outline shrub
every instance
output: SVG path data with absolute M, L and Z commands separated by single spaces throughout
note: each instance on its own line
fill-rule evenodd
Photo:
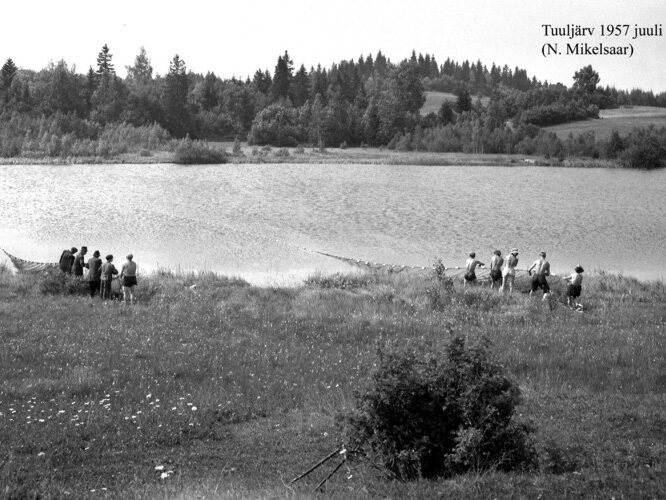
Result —
M 181 164 L 222 164 L 227 162 L 227 156 L 225 152 L 210 147 L 206 144 L 202 142 L 185 139 L 180 141 L 175 151 L 174 162 Z
M 304 282 L 306 286 L 328 289 L 346 289 L 365 288 L 370 284 L 378 281 L 378 276 L 374 273 L 358 273 L 352 274 L 336 273 L 328 275 L 318 273 L 307 278 Z
M 235 155 L 240 155 L 242 154 L 242 150 L 240 141 L 236 138 L 233 143 L 232 149 L 232 153 Z
M 87 283 L 68 274 L 63 273 L 58 269 L 50 269 L 42 275 L 38 285 L 38 288 L 41 293 L 47 295 L 68 295 L 85 294 L 87 290 Z
M 413 353 L 391 353 L 380 357 L 379 365 L 372 377 L 372 383 L 366 392 L 357 395 L 357 407 L 346 419 L 346 433 L 351 456 L 368 458 L 402 479 L 428 478 L 451 475 L 473 470 L 496 468 L 500 470 L 531 470 L 537 466 L 537 454 L 529 436 L 535 429 L 513 420 L 514 410 L 520 399 L 518 386 L 507 378 L 502 367 L 491 359 L 487 343 L 483 342 L 474 348 L 467 348 L 463 337 L 453 337 L 443 361 L 434 356 L 419 358 Z

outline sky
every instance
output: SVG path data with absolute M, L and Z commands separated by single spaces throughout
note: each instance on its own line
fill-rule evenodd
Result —
M 323 67 L 380 51 L 395 63 L 409 57 L 412 52 L 434 55 L 441 65 L 448 57 L 459 62 L 479 60 L 489 67 L 493 63 L 526 69 L 530 77 L 571 85 L 573 74 L 588 63 L 600 74 L 601 84 L 623 89 L 640 88 L 657 92 L 666 92 L 666 2 L 662 0 L 591 0 L 479 0 L 457 1 L 445 0 L 280 0 L 156 1 L 24 0 L 20 2 L 3 2 L 0 36 L 0 63 L 11 57 L 19 68 L 38 70 L 62 59 L 82 74 L 96 64 L 96 57 L 104 44 L 108 44 L 118 74 L 125 76 L 125 66 L 131 65 L 143 46 L 157 74 L 165 74 L 174 55 L 178 54 L 191 71 L 204 74 L 210 71 L 223 78 L 252 76 L 257 69 L 274 71 L 277 58 L 287 50 L 296 67 L 304 64 L 307 69 L 320 63 Z M 595 46 L 633 46 L 633 56 L 593 55 L 566 55 L 566 44 L 580 42 Z M 593 34 L 574 38 L 544 35 L 544 24 L 560 27 L 575 25 L 594 28 Z M 628 34 L 617 37 L 600 37 L 601 25 L 628 25 Z M 662 35 L 633 38 L 635 26 L 656 28 L 661 28 Z M 557 43 L 562 55 L 542 56 L 544 43 Z

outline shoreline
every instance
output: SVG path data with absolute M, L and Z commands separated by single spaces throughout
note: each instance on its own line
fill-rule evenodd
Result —
M 442 153 L 436 152 L 412 151 L 395 151 L 382 148 L 364 148 L 326 149 L 321 151 L 317 148 L 292 148 L 255 147 L 244 145 L 238 154 L 228 153 L 228 164 L 339 164 L 384 165 L 439 166 L 518 166 L 588 168 L 623 168 L 616 160 L 581 158 L 565 158 L 564 160 L 519 154 Z M 56 165 L 91 164 L 95 165 L 118 164 L 175 164 L 175 153 L 166 151 L 155 151 L 148 155 L 136 153 L 128 153 L 110 157 L 88 157 L 42 158 L 22 157 L 0 158 L 0 166 L 17 165 Z M 231 150 L 231 143 L 212 143 L 216 149 Z

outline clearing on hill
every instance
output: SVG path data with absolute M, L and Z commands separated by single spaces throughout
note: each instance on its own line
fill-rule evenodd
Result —
M 573 122 L 548 127 L 544 129 L 556 133 L 560 139 L 566 139 L 570 132 L 575 136 L 584 132 L 593 131 L 597 140 L 605 140 L 609 138 L 613 130 L 617 130 L 619 134 L 623 136 L 627 134 L 635 127 L 645 127 L 652 124 L 658 127 L 666 126 L 666 108 L 643 106 L 633 106 L 614 109 L 600 110 L 599 119 L 591 119 Z
M 444 101 L 449 101 L 453 106 L 458 98 L 455 94 L 447 92 L 431 91 L 425 91 L 426 100 L 420 111 L 420 115 L 424 116 L 430 113 L 438 113 L 441 106 Z M 474 104 L 479 96 L 483 105 L 486 105 L 489 101 L 489 97 L 473 95 L 471 100 Z

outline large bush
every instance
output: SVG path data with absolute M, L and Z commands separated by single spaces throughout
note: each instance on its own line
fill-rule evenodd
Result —
M 183 164 L 222 164 L 227 163 L 228 159 L 225 151 L 217 149 L 201 141 L 194 141 L 190 139 L 184 139 L 179 141 L 175 149 L 174 163 Z
M 357 407 L 346 419 L 346 430 L 351 456 L 363 457 L 381 465 L 401 479 L 427 478 L 493 468 L 500 470 L 528 470 L 537 466 L 536 452 L 530 440 L 531 429 L 528 425 L 514 422 L 514 410 L 520 399 L 518 386 L 505 376 L 502 366 L 492 360 L 486 342 L 469 349 L 462 337 L 454 337 L 443 358 L 431 357 L 421 358 L 412 353 L 394 353 L 382 356 L 367 391 L 358 395 Z

